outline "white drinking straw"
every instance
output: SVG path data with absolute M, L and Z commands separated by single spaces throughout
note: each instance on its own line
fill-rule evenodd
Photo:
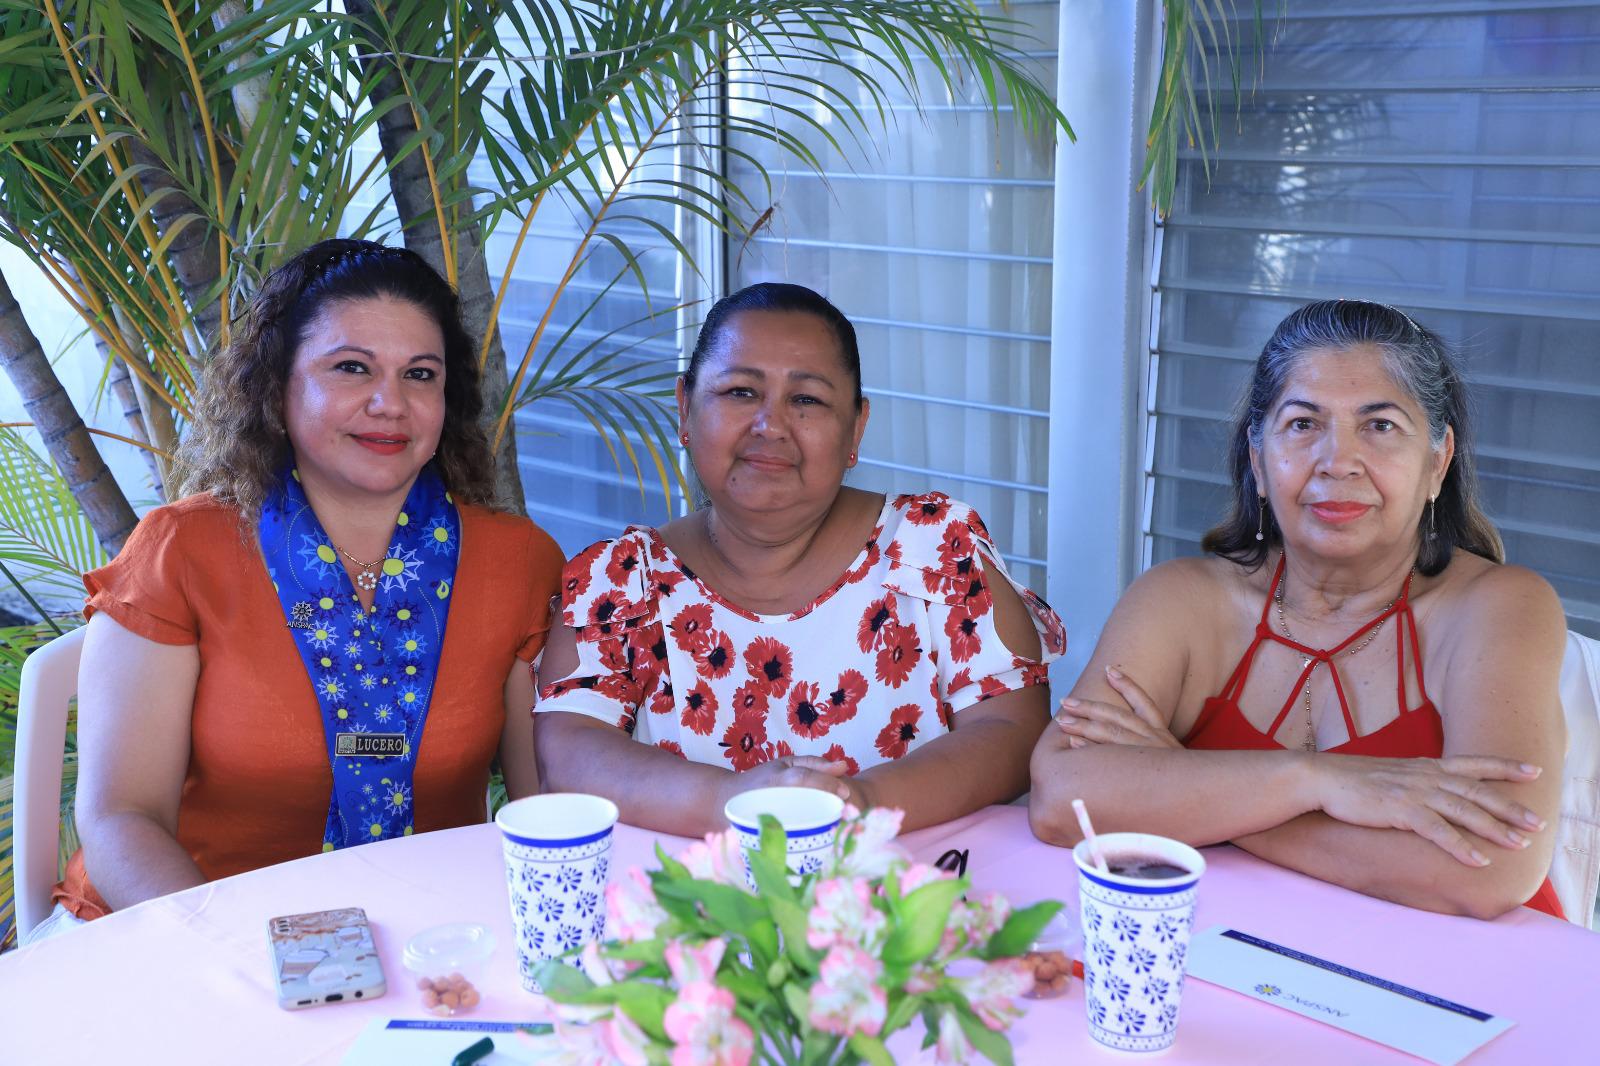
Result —
M 1082 799 L 1074 799 L 1071 804 L 1085 839 L 1088 843 L 1091 856 L 1102 873 L 1109 873 L 1105 858 L 1098 845 L 1095 832 Z

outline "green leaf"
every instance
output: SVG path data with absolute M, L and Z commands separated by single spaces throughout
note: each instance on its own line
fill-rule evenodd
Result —
M 798 900 L 798 895 L 790 883 L 787 862 L 787 838 L 781 823 L 770 814 L 761 814 L 760 819 L 761 832 L 758 848 L 747 852 L 747 858 L 759 892 L 764 899 Z
M 1013 1053 L 1008 1038 L 999 1032 L 989 1029 L 965 1003 L 958 1003 L 949 1007 L 954 1011 L 963 1033 L 976 1050 L 997 1066 L 1013 1066 Z
M 849 1048 L 863 1060 L 873 1066 L 894 1066 L 894 1060 L 881 1039 L 861 1033 L 857 1033 L 849 1038 Z
M 763 975 L 739 964 L 723 967 L 717 976 L 718 984 L 731 990 L 741 1003 L 752 1004 L 757 1003 L 763 1000 L 775 998 L 776 994 Z
M 921 886 L 900 901 L 897 920 L 884 948 L 884 961 L 891 966 L 908 966 L 923 961 L 937 949 L 949 920 L 950 911 L 955 900 L 968 886 L 966 879 L 944 879 Z
M 817 973 L 819 954 L 807 944 L 806 936 L 808 921 L 806 913 L 799 904 L 788 899 L 766 897 L 774 920 L 782 936 L 785 953 L 791 961 L 808 974 Z
M 637 987 L 643 990 L 642 994 L 631 995 L 617 1000 L 617 1007 L 654 1039 L 664 1041 L 668 1039 L 664 1026 L 664 1013 L 675 997 L 664 985 L 639 983 L 612 987 Z
M 915 1014 L 921 1009 L 923 1001 L 921 996 L 905 995 L 899 992 L 891 992 L 889 999 L 889 1005 L 882 1031 L 886 1034 L 892 1034 L 907 1025 Z
M 810 1018 L 810 999 L 808 990 L 793 981 L 782 986 L 782 994 L 790 1012 L 795 1018 L 805 1020 Z
M 583 1002 L 597 987 L 589 977 L 575 967 L 558 960 L 547 960 L 534 967 L 534 975 L 546 995 L 557 1002 L 570 1003 Z
M 804 1064 L 821 1063 L 831 1063 L 836 1061 L 834 1057 L 842 1041 L 838 1036 L 815 1030 L 806 1031 L 801 1044 L 799 1062 Z M 848 1056 L 838 1061 L 848 1063 L 852 1061 Z
M 981 949 L 980 956 L 985 959 L 993 959 L 1019 956 L 1024 954 L 1050 920 L 1065 905 L 1058 901 L 1044 901 L 1011 913 L 1004 924 Z
M 687 880 L 656 882 L 655 889 L 658 900 L 675 899 L 691 901 L 703 907 L 707 916 L 729 933 L 742 934 L 753 926 L 771 923 L 767 909 L 761 901 L 741 889 L 707 881 Z

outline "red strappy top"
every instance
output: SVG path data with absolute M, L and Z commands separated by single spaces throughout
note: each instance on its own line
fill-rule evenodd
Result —
M 1443 753 L 1443 723 L 1425 688 L 1418 633 L 1409 602 L 1410 575 L 1392 605 L 1332 649 L 1316 649 L 1272 631 L 1268 619 L 1284 570 L 1284 558 L 1280 556 L 1253 640 L 1219 695 L 1207 699 L 1195 724 L 1183 742 L 1186 748 L 1200 750 L 1283 750 L 1274 738 L 1296 704 L 1311 674 L 1324 663 L 1331 674 L 1349 738 L 1344 743 L 1325 750 L 1329 753 L 1396 758 L 1439 758 Z M 1358 735 L 1334 659 L 1391 616 L 1396 618 L 1397 698 L 1398 716 L 1371 734 Z M 1264 733 L 1251 724 L 1238 705 L 1253 661 L 1264 640 L 1286 645 L 1308 660 L 1278 714 Z M 1526 905 L 1558 917 L 1565 917 L 1549 879 Z M 1422 701 L 1415 709 L 1406 707 L 1407 645 Z

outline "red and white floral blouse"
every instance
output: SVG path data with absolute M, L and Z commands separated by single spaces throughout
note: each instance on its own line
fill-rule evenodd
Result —
M 953 727 L 958 712 L 984 699 L 1047 681 L 1047 664 L 1065 650 L 1065 633 L 1058 615 L 1033 593 L 1010 579 L 981 519 L 970 507 L 938 492 L 887 500 L 871 537 L 843 576 L 808 606 L 789 615 L 758 615 L 723 600 L 693 573 L 652 528 L 632 527 L 621 537 L 593 545 L 567 563 L 564 573 L 563 620 L 577 631 L 579 665 L 570 676 L 544 686 L 535 712 L 578 712 L 603 720 L 690 760 L 744 770 L 781 755 L 814 755 L 848 763 L 851 773 L 900 757 Z M 1015 656 L 997 635 L 988 581 L 994 574 L 1012 583 L 1027 606 L 1045 649 L 1042 662 Z

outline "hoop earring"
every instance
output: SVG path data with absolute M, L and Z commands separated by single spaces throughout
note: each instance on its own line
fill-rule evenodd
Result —
M 1430 542 L 1436 540 L 1437 536 L 1435 524 L 1436 506 L 1436 496 L 1430 496 L 1429 501 L 1428 531 L 1427 538 Z
M 1258 528 L 1255 534 L 1255 540 L 1259 542 L 1264 541 L 1264 521 L 1266 506 L 1266 496 L 1258 496 Z

